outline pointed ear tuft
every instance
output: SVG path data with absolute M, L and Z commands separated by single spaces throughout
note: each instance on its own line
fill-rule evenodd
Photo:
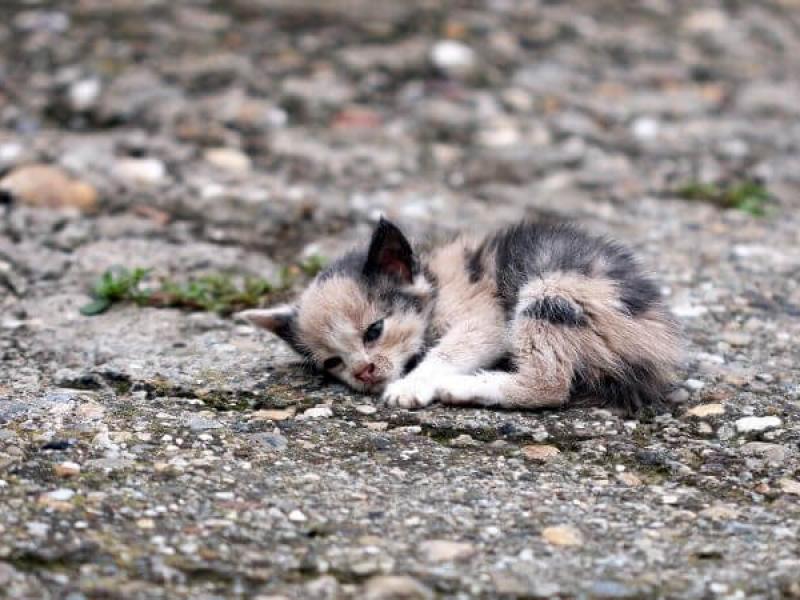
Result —
M 369 279 L 383 274 L 404 284 L 411 284 L 416 270 L 416 264 L 410 244 L 399 228 L 382 217 L 373 233 L 363 273 Z
M 293 306 L 284 305 L 268 309 L 255 309 L 247 310 L 237 313 L 237 317 L 247 320 L 259 327 L 270 331 L 276 335 L 287 341 L 294 340 L 294 326 L 296 315 L 296 311 Z

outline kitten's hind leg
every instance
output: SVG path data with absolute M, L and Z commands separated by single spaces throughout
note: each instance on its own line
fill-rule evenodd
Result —
M 564 296 L 546 296 L 527 300 L 518 307 L 516 316 L 511 324 L 511 336 L 514 368 L 512 372 L 491 371 L 468 375 L 449 375 L 437 382 L 437 399 L 446 404 L 493 406 L 507 408 L 537 408 L 561 406 L 568 401 L 579 353 L 581 329 L 587 325 L 586 318 L 578 304 Z
M 521 326 L 525 331 L 523 346 L 517 346 L 515 356 L 515 370 L 510 372 L 498 371 L 486 371 L 471 375 L 447 375 L 437 382 L 436 396 L 443 404 L 490 406 L 505 408 L 538 408 L 563 406 L 569 398 L 576 359 L 572 345 L 560 332 L 553 330 L 553 326 L 539 326 L 527 323 Z

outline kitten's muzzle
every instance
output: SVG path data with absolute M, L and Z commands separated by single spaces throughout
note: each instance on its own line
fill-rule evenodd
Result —
M 352 370 L 353 377 L 357 380 L 367 384 L 374 384 L 380 381 L 381 379 L 376 373 L 376 367 L 374 363 L 370 362 L 359 365 Z

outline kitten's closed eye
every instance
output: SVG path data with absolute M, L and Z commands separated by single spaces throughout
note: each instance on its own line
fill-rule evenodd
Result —
M 366 344 L 377 340 L 381 335 L 383 331 L 384 319 L 381 319 L 370 325 L 365 331 L 363 336 L 363 340 Z
M 324 361 L 322 365 L 324 370 L 331 370 L 341 365 L 343 361 L 340 357 L 336 356 L 337 357 L 332 357 Z

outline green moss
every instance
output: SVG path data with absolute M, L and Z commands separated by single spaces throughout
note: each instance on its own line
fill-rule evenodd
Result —
M 208 407 L 220 411 L 243 411 L 252 408 L 252 402 L 249 398 L 227 390 L 201 389 L 203 390 L 196 390 L 196 397 L 202 401 Z
M 725 184 L 705 183 L 693 181 L 678 187 L 674 192 L 679 196 L 685 199 L 710 203 L 722 208 L 739 210 L 755 216 L 764 216 L 770 199 L 770 193 L 761 185 L 752 181 L 738 181 Z
M 158 306 L 210 311 L 226 314 L 256 306 L 275 289 L 271 283 L 261 278 L 247 277 L 240 283 L 236 282 L 232 276 L 225 274 L 210 274 L 186 282 L 178 283 L 170 281 L 163 282 L 161 290 L 152 294 L 149 304 Z
M 312 255 L 299 263 L 298 265 L 301 271 L 308 277 L 314 277 L 326 266 L 326 260 L 322 257 L 318 255 Z
M 158 397 L 162 396 L 175 395 L 176 390 L 175 390 L 173 385 L 165 378 L 158 376 L 151 380 L 143 383 L 150 397 Z
M 80 309 L 82 314 L 91 316 L 103 313 L 115 303 L 130 302 L 145 306 L 180 308 L 184 310 L 210 311 L 225 315 L 238 311 L 259 306 L 287 292 L 298 279 L 314 277 L 323 267 L 326 261 L 318 256 L 312 256 L 292 266 L 282 268 L 277 285 L 260 277 L 244 276 L 228 273 L 211 273 L 184 281 L 162 280 L 157 289 L 144 289 L 142 285 L 151 270 L 139 267 L 132 268 L 116 267 L 105 272 L 94 285 L 90 293 L 93 300 Z

